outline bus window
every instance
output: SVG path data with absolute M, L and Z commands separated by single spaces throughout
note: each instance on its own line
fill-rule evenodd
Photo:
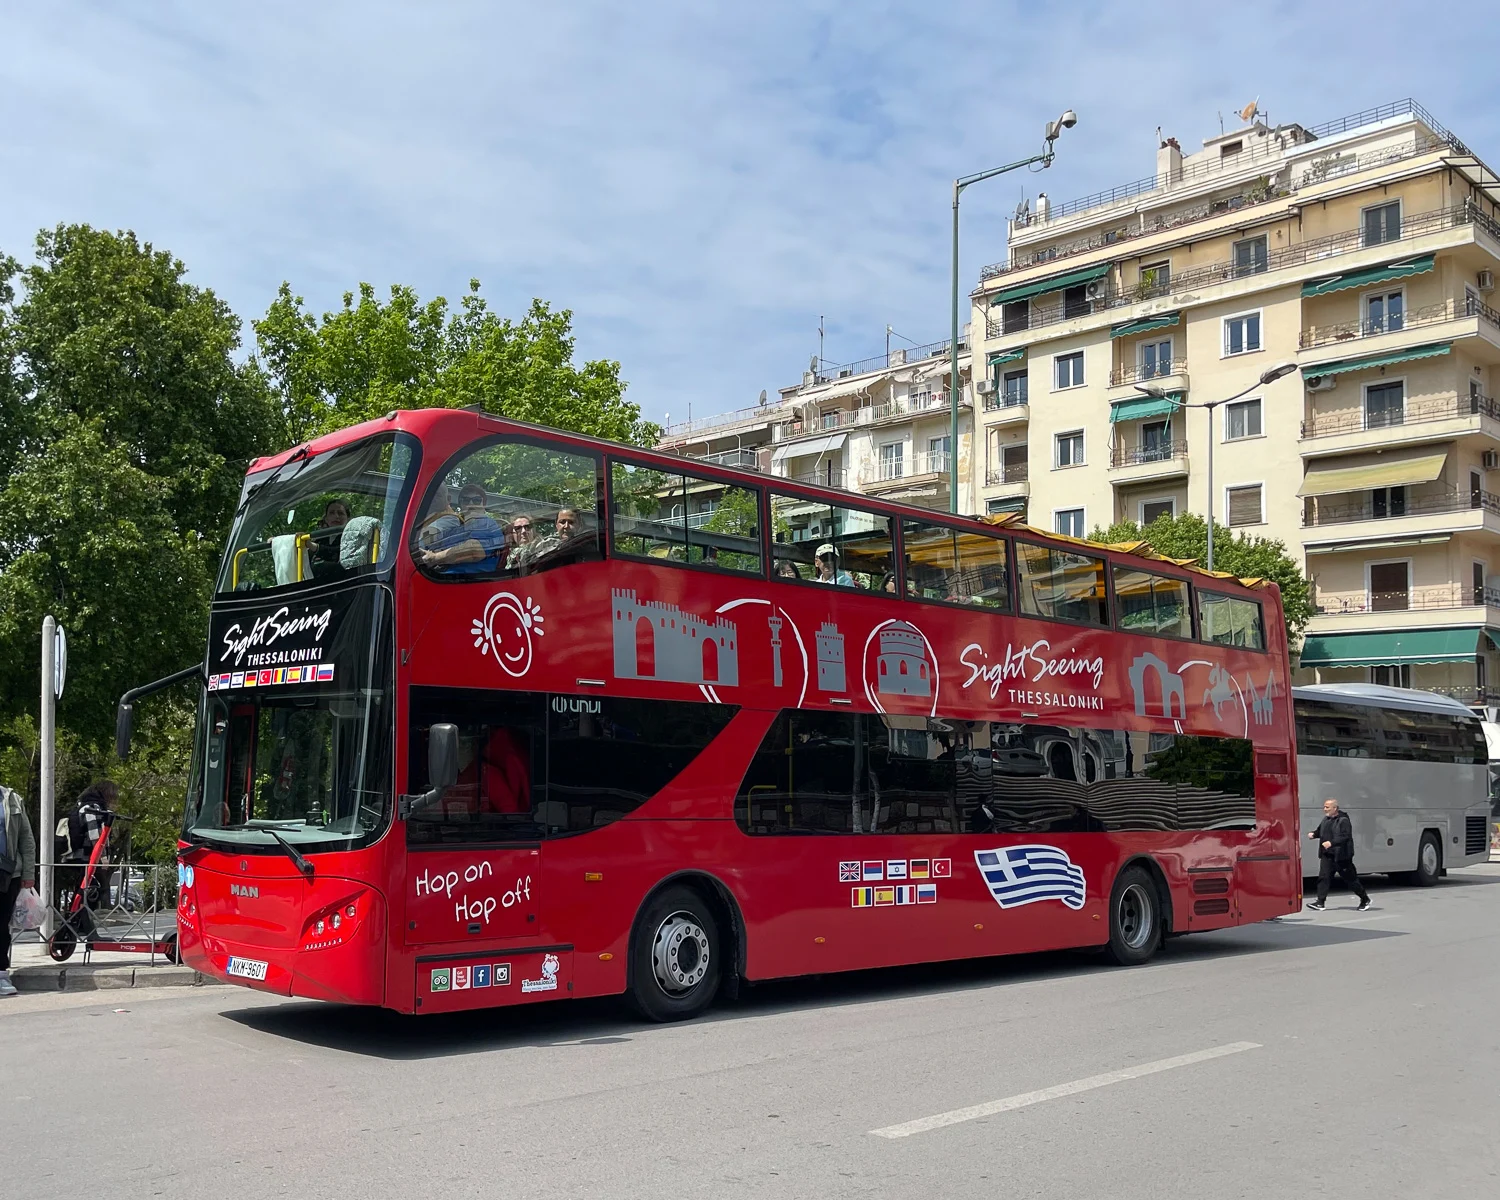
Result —
M 414 529 L 412 551 L 415 561 L 426 573 L 445 579 L 494 579 L 534 573 L 562 565 L 599 559 L 596 500 L 598 467 L 596 458 L 527 441 L 509 439 L 489 442 L 460 455 L 435 482 Z
M 667 471 L 611 460 L 611 492 L 613 545 L 615 553 L 754 574 L 761 574 L 760 503 L 757 489 L 729 486 L 707 477 Z
M 1489 759 L 1479 720 L 1440 713 L 1386 708 L 1371 711 L 1371 715 L 1381 728 L 1383 748 L 1381 757 L 1395 760 L 1466 765 L 1485 764 Z
M 1208 642 L 1260 650 L 1266 649 L 1261 607 L 1259 602 L 1242 598 L 1199 592 L 1199 623 L 1201 639 Z
M 1297 698 L 1294 703 L 1298 755 L 1317 757 L 1373 758 L 1379 754 L 1378 730 L 1372 710 L 1363 706 Z
M 786 495 L 773 494 L 771 500 L 775 569 L 778 578 L 784 574 L 783 564 L 791 564 L 804 580 L 879 592 L 893 577 L 893 564 L 891 519 L 883 514 Z
M 1065 549 L 1017 541 L 1016 546 L 1020 611 L 1027 615 L 1105 626 L 1109 624 L 1104 560 Z
M 961 531 L 945 525 L 908 519 L 902 525 L 907 593 L 915 598 L 981 607 L 1001 611 L 1010 609 L 1005 541 L 1001 539 L 970 531 Z
M 1116 566 L 1113 572 L 1118 628 L 1124 631 L 1162 636 L 1191 638 L 1191 619 L 1188 601 L 1188 585 L 1184 580 L 1156 575 L 1141 570 Z

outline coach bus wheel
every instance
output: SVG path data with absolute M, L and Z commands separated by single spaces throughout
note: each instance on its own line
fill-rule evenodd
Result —
M 1108 948 L 1110 954 L 1119 965 L 1137 965 L 1150 959 L 1160 944 L 1162 926 L 1159 897 L 1154 882 L 1143 869 L 1132 867 L 1123 872 L 1116 881 L 1110 901 L 1110 936 Z
M 632 950 L 632 1000 L 643 1016 L 656 1021 L 679 1020 L 697 1016 L 709 1006 L 717 990 L 720 976 L 720 934 L 709 908 L 698 894 L 686 888 L 672 888 L 655 897 L 640 917 Z
M 1442 860 L 1440 843 L 1434 833 L 1426 832 L 1422 837 L 1418 853 L 1417 869 L 1412 875 L 1412 881 L 1419 886 L 1430 887 L 1437 883 L 1441 874 Z
M 49 940 L 47 946 L 48 954 L 54 961 L 64 962 L 70 959 L 75 951 L 78 939 L 75 931 L 69 925 L 64 924 L 55 931 Z

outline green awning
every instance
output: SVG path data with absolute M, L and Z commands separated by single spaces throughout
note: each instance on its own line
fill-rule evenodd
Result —
M 1334 668 L 1460 662 L 1472 662 L 1477 652 L 1478 635 L 1483 631 L 1475 626 L 1443 629 L 1423 629 L 1362 633 L 1308 635 L 1304 641 L 1300 661 L 1302 667 Z
M 1006 364 L 1024 359 L 1026 355 L 1026 348 L 1022 347 L 1011 351 L 994 353 L 990 355 L 988 361 L 990 367 Z
M 1027 499 L 1023 497 L 1014 497 L 988 501 L 987 511 L 992 514 L 1014 513 L 1024 511 L 1027 505 Z
M 1429 254 L 1380 266 L 1352 272 L 1326 279 L 1310 281 L 1303 285 L 1301 294 L 1304 299 L 1428 272 L 1434 268 L 1435 255 Z
M 1177 325 L 1181 316 L 1176 312 L 1153 317 L 1143 318 L 1114 326 L 1111 330 L 1111 338 L 1121 338 Z
M 1112 403 L 1110 417 L 1111 423 L 1171 415 L 1179 409 L 1183 400 L 1183 393 L 1175 392 L 1165 397 L 1140 396 L 1119 401 Z
M 1107 262 L 1057 276 L 1013 287 L 990 295 L 988 303 L 991 307 L 1095 281 L 1103 277 L 1110 271 L 1112 264 Z
M 1301 368 L 1303 379 L 1309 380 L 1346 372 L 1390 365 L 1449 354 L 1452 343 L 1445 342 L 1418 346 L 1382 355 L 1305 365 Z

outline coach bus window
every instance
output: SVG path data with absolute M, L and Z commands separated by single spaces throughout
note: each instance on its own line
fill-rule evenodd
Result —
M 1390 708 L 1368 710 L 1381 729 L 1383 752 L 1381 757 L 1394 760 L 1469 765 L 1488 762 L 1488 753 L 1480 722 L 1474 718 L 1467 718 L 1440 713 Z
M 1119 627 L 1122 631 L 1185 638 L 1191 637 L 1191 620 L 1188 602 L 1188 584 L 1182 580 L 1153 574 L 1138 569 L 1115 566 L 1113 573 Z
M 433 804 L 414 813 L 408 822 L 409 844 L 530 840 L 587 832 L 629 814 L 660 792 L 721 733 L 737 709 L 728 705 L 476 690 L 413 688 L 409 792 L 426 790 L 427 732 L 438 721 L 457 724 L 460 735 L 459 779 Z
M 1259 650 L 1264 650 L 1265 644 L 1261 606 L 1258 602 L 1242 598 L 1199 592 L 1199 612 L 1200 636 L 1204 641 Z
M 781 578 L 784 563 L 793 564 L 802 579 L 878 592 L 884 579 L 893 571 L 891 519 L 883 514 L 775 493 L 771 499 L 774 571 Z
M 595 458 L 525 441 L 508 439 L 487 442 L 456 459 L 431 488 L 413 532 L 412 557 L 425 572 L 446 579 L 499 579 L 534 573 L 554 567 L 599 559 L 596 501 L 598 464 Z
M 1009 608 L 1006 547 L 1003 539 L 939 524 L 909 519 L 902 522 L 907 594 L 920 599 L 960 604 L 1003 611 Z
M 728 485 L 707 477 L 611 461 L 611 513 L 614 551 L 620 554 L 754 574 L 761 574 L 760 509 L 759 490 Z
M 1379 753 L 1378 731 L 1373 712 L 1361 706 L 1322 701 L 1295 699 L 1294 705 L 1298 755 L 1318 757 L 1371 758 Z
M 1104 560 L 1064 549 L 1017 541 L 1016 546 L 1020 612 L 1028 615 L 1105 626 L 1109 625 Z

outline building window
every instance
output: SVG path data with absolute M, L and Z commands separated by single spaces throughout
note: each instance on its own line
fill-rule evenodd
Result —
M 1142 501 L 1140 507 L 1140 524 L 1144 527 L 1161 518 L 1171 519 L 1175 518 L 1175 499 L 1167 499 Z
M 1168 338 L 1160 340 L 1143 342 L 1140 347 L 1140 378 L 1145 379 L 1170 375 L 1172 371 L 1173 345 L 1172 339 Z
M 1268 268 L 1268 243 L 1265 234 L 1257 237 L 1241 240 L 1233 244 L 1233 273 L 1236 278 L 1266 272 Z
M 1169 460 L 1172 455 L 1172 445 L 1170 423 L 1166 421 L 1149 421 L 1141 423 L 1140 432 L 1140 462 L 1159 462 Z
M 1085 522 L 1085 508 L 1073 508 L 1055 511 L 1055 531 L 1060 534 L 1080 539 L 1084 538 Z
M 1161 261 L 1140 267 L 1138 290 L 1138 298 L 1144 299 L 1167 294 L 1170 290 L 1170 261 Z
M 1091 311 L 1091 306 L 1087 293 L 1087 285 L 1083 285 L 1065 289 L 1063 295 L 1063 314 L 1065 318 L 1073 318 L 1088 315 Z
M 825 410 L 821 415 L 821 426 L 825 429 L 835 429 L 839 426 L 842 414 L 840 410 Z
M 1226 405 L 1226 409 L 1224 441 L 1263 436 L 1262 416 L 1262 403 L 1259 398 Z
M 1485 579 L 1487 566 L 1485 562 L 1476 561 L 1472 562 L 1472 604 L 1477 605 L 1482 605 L 1486 603 Z
M 1261 315 L 1259 311 L 1223 319 L 1223 356 L 1231 356 L 1261 350 Z
M 1373 489 L 1371 493 L 1371 510 L 1373 518 L 1399 517 L 1406 514 L 1407 490 L 1405 486 L 1393 486 L 1395 487 Z
M 947 434 L 940 437 L 932 437 L 928 439 L 927 457 L 928 461 L 925 465 L 925 472 L 946 472 L 949 468 L 949 460 L 950 438 Z
M 1402 330 L 1404 323 L 1404 293 L 1401 289 L 1392 292 L 1369 295 L 1365 297 L 1365 313 L 1364 332 L 1368 335 Z
M 1001 404 L 1006 407 L 1028 404 L 1029 394 L 1029 374 L 1026 369 L 1004 373 L 1001 389 Z
M 1399 562 L 1371 563 L 1368 567 L 1369 606 L 1371 611 L 1404 611 L 1410 607 L 1411 594 L 1410 581 L 1410 564 L 1406 561 Z
M 1383 428 L 1402 424 L 1404 419 L 1404 382 L 1397 381 L 1368 386 L 1365 391 L 1365 416 L 1366 428 Z
M 904 473 L 904 442 L 882 444 L 879 448 L 879 476 L 881 480 L 891 480 L 903 478 Z
M 1013 484 L 1028 481 L 1029 465 L 1028 444 L 1024 443 L 1003 446 L 1000 453 L 1001 464 L 999 475 L 995 482 L 1003 484 Z
M 1255 484 L 1228 488 L 1226 492 L 1228 523 L 1230 527 L 1263 524 L 1262 485 Z
M 1409 664 L 1384 666 L 1373 666 L 1369 668 L 1371 683 L 1384 686 L 1407 688 L 1411 688 L 1411 669 Z
M 1084 464 L 1084 432 L 1080 430 L 1057 434 L 1055 441 L 1056 449 L 1055 466 L 1062 467 L 1080 466 Z
M 1070 354 L 1058 356 L 1054 359 L 1055 371 L 1055 389 L 1060 390 L 1084 385 L 1084 356 L 1082 351 Z
M 1028 329 L 1029 325 L 1029 313 L 1030 305 L 1028 300 L 1021 300 L 1003 304 L 1001 311 L 1001 319 L 1002 333 L 1007 334 Z
M 1363 246 L 1368 247 L 1399 240 L 1401 233 L 1401 206 L 1399 200 L 1363 209 Z

